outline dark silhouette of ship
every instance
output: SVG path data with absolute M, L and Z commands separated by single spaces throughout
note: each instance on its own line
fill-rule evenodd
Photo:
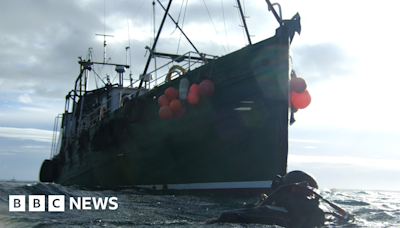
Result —
M 279 24 L 275 36 L 255 44 L 251 44 L 239 50 L 221 57 L 212 56 L 195 52 L 189 52 L 181 56 L 155 52 L 156 39 L 144 71 L 137 85 L 123 86 L 124 73 L 129 65 L 93 62 L 90 57 L 85 60 L 80 58 L 80 74 L 76 80 L 74 89 L 66 96 L 65 112 L 59 116 L 61 128 L 58 143 L 53 145 L 51 159 L 43 161 L 39 179 L 43 182 L 54 182 L 66 185 L 76 185 L 92 187 L 99 186 L 106 188 L 127 187 L 141 187 L 153 189 L 200 190 L 263 191 L 270 186 L 272 179 L 278 174 L 282 175 L 286 173 L 288 149 L 288 132 L 290 109 L 290 90 L 289 81 L 291 72 L 289 50 L 295 32 L 300 33 L 300 18 L 297 13 L 291 20 L 282 20 L 276 13 L 269 1 L 267 1 Z M 103 88 L 87 91 L 87 78 L 94 64 L 115 65 L 120 81 L 116 84 L 106 83 Z M 152 79 L 147 70 L 151 59 L 157 57 L 169 58 L 174 65 L 165 75 L 165 82 L 152 88 L 147 88 Z M 162 97 L 169 88 L 179 94 L 168 94 L 167 103 L 163 109 Z M 177 107 L 172 106 L 171 96 L 179 101 Z M 169 3 L 164 16 L 162 24 L 168 15 Z M 179 77 L 170 79 L 172 74 Z

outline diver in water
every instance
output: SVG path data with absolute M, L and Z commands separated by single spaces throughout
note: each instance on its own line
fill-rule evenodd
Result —
M 222 212 L 219 218 L 207 220 L 206 224 L 210 224 L 223 222 L 234 223 L 257 223 L 273 225 L 278 225 L 286 227 L 311 227 L 323 225 L 325 222 L 325 212 L 319 208 L 319 199 L 324 198 L 312 190 L 318 188 L 316 181 L 311 175 L 301 171 L 292 171 L 283 176 L 277 175 L 273 181 L 271 188 L 274 191 L 268 196 L 262 193 L 262 199 L 256 203 L 249 205 L 242 209 L 226 211 Z

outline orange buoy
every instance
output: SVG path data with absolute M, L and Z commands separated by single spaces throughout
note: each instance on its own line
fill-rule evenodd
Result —
M 184 116 L 186 114 L 186 110 L 187 111 L 185 106 L 183 107 L 177 111 L 173 113 L 174 117 L 179 117 L 177 118 Z
M 299 109 L 303 109 L 307 107 L 311 102 L 311 97 L 307 89 L 302 93 L 297 93 L 293 91 L 291 93 L 291 101 L 294 107 Z
M 213 82 L 207 79 L 205 80 L 203 80 L 199 85 L 199 94 L 204 97 L 210 97 L 214 94 L 215 90 L 215 87 Z
M 188 102 L 193 105 L 196 105 L 199 101 L 200 97 L 199 90 L 199 86 L 198 84 L 194 84 L 190 87 L 188 95 Z
M 174 88 L 172 87 L 170 87 L 165 90 L 165 95 L 168 99 L 170 101 L 176 99 L 178 96 L 178 90 L 177 90 Z
M 161 108 L 163 106 L 167 106 L 169 105 L 169 101 L 167 97 L 165 95 L 161 95 L 158 100 L 158 104 Z
M 171 111 L 170 107 L 166 105 L 167 106 L 162 106 L 159 110 L 159 114 L 161 118 L 165 120 L 169 119 L 173 116 L 173 112 Z
M 172 112 L 176 112 L 180 110 L 182 108 L 182 104 L 180 100 L 176 99 L 175 99 L 171 101 L 170 104 L 170 108 Z
M 301 93 L 302 93 L 307 89 L 307 85 L 304 79 L 302 78 L 296 77 L 298 78 L 292 78 L 290 81 L 290 87 L 291 91 L 293 91 L 300 94 Z

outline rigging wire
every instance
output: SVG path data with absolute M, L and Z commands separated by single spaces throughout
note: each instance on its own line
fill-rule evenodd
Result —
M 118 75 L 118 73 L 116 73 L 112 81 L 113 84 L 115 80 Z
M 94 74 L 99 78 L 97 79 L 99 79 L 104 83 L 102 84 L 106 84 L 99 75 L 100 74 L 96 74 L 98 73 L 93 69 Z M 97 88 L 98 90 L 98 87 Z
M 185 19 L 186 11 L 187 13 L 187 8 L 188 0 L 186 2 L 184 14 L 181 27 L 183 31 L 183 28 Z M 180 33 L 178 44 L 177 50 L 177 54 L 178 54 L 181 40 L 182 33 Z M 183 6 L 183 1 L 182 4 Z M 179 22 L 179 17 L 178 20 Z
M 90 59 L 89 59 L 91 62 L 96 62 L 94 56 L 95 56 L 93 52 L 93 47 L 90 54 Z M 98 89 L 98 86 L 97 77 L 94 77 L 94 78 L 96 89 Z M 94 73 L 94 68 L 93 71 Z M 93 64 L 92 66 L 94 66 Z M 93 58 L 93 61 L 92 60 Z
M 89 49 L 90 51 L 88 54 L 87 59 L 86 57 L 87 61 L 89 61 L 94 62 L 92 61 L 93 57 L 93 48 L 90 47 Z M 94 82 L 96 85 L 96 90 L 97 88 L 97 81 L 96 77 L 93 77 L 94 81 Z M 89 88 L 89 76 L 88 78 L 88 82 L 86 84 L 87 88 Z
M 143 6 L 146 0 L 143 0 L 139 8 L 136 12 L 134 17 L 133 17 L 132 21 L 134 21 L 136 17 L 137 17 Z M 120 44 L 119 41 L 113 50 L 110 55 L 110 57 L 113 56 L 113 55 L 117 48 L 118 49 L 120 46 Z M 130 44 L 129 42 L 129 46 L 130 48 Z M 130 43 L 130 40 L 129 41 Z
M 142 8 L 144 4 L 144 2 L 147 0 L 143 0 L 139 8 L 136 12 L 134 18 L 133 16 L 132 22 L 135 20 Z M 129 39 L 129 48 L 130 46 L 130 38 Z M 129 37 L 130 37 L 130 33 L 129 32 Z
M 131 60 L 131 53 L 130 38 L 130 26 L 129 19 L 127 18 L 128 34 L 128 39 L 129 55 L 129 67 L 130 71 L 129 78 L 129 83 L 130 87 L 132 83 L 132 76 L 131 78 L 132 73 Z
M 225 52 L 225 54 L 227 53 L 225 48 L 223 44 L 216 28 L 213 21 L 210 13 L 206 4 L 205 0 L 203 0 L 205 6 L 207 11 L 212 23 L 216 33 L 220 41 L 221 45 L 223 48 Z
M 178 27 L 179 21 L 181 14 L 183 6 L 184 0 L 182 0 L 182 2 L 180 10 L 177 21 L 177 24 L 175 28 L 170 35 L 171 35 L 175 32 Z
M 130 33 L 129 29 L 130 25 L 128 18 L 127 16 L 128 26 L 128 36 L 129 54 L 130 77 L 132 74 L 132 70 L 131 66 L 132 62 L 131 54 L 130 37 Z M 144 4 L 146 0 L 143 0 L 138 9 L 135 13 L 135 14 L 132 21 L 134 21 L 143 7 Z M 121 46 L 121 43 L 119 42 L 117 42 L 117 44 L 113 49 L 107 62 L 111 60 L 111 56 L 113 56 L 113 55 L 117 49 Z M 101 71 L 100 69 L 100 73 L 103 70 L 104 66 L 103 64 Z M 112 75 L 113 71 L 110 66 L 110 69 Z
M 144 4 L 144 2 L 147 0 L 143 0 L 140 7 L 139 8 L 135 14 L 134 19 L 133 17 L 133 21 L 141 10 Z
M 225 33 L 227 45 L 228 53 L 230 53 L 229 42 L 227 34 L 226 26 L 226 22 L 224 12 L 223 0 L 221 0 L 222 10 L 223 19 L 224 23 Z
M 95 64 L 97 67 L 97 71 L 101 73 L 102 70 L 104 66 L 103 64 L 101 69 L 100 70 L 100 66 L 101 65 Z M 96 57 L 95 59 L 96 54 L 94 53 L 94 49 L 92 49 L 92 54 L 93 54 L 92 56 L 94 61 L 92 62 L 97 62 Z M 101 78 L 95 71 L 93 68 L 93 71 L 100 80 L 104 83 L 104 82 Z M 97 79 L 96 81 L 96 89 L 98 89 L 99 88 Z
M 183 6 L 184 0 L 182 0 L 182 2 L 179 15 L 178 14 L 177 24 L 179 24 L 179 21 L 181 14 Z

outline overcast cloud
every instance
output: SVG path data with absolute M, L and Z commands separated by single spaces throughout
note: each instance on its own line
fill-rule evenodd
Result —
M 343 77 L 350 76 L 355 73 L 355 69 L 357 66 L 357 58 L 349 55 L 344 48 L 337 44 L 329 42 L 330 43 L 305 44 L 296 46 L 292 48 L 294 59 L 294 67 L 299 75 L 307 75 L 307 83 L 318 83 L 324 81 L 329 81 L 336 77 Z

